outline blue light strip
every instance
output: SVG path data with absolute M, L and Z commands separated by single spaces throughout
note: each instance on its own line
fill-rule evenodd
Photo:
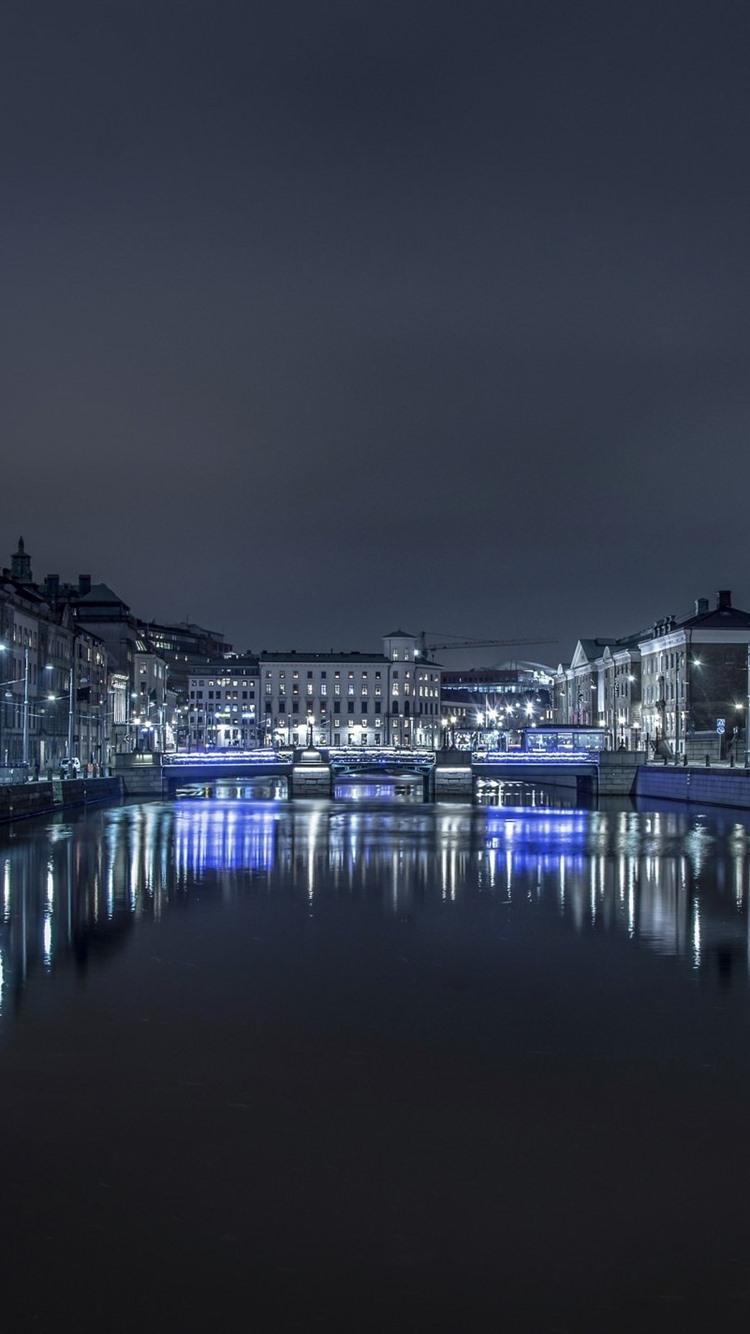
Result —
M 590 764 L 599 765 L 599 753 L 595 751 L 571 752 L 551 752 L 547 751 L 531 752 L 478 751 L 473 753 L 472 760 L 478 763 L 512 767 L 555 766 Z
M 164 767 L 206 766 L 230 768 L 234 766 L 252 764 L 264 765 L 291 762 L 294 754 L 291 750 L 275 750 L 267 748 L 250 751 L 232 750 L 224 752 L 170 753 L 163 756 Z

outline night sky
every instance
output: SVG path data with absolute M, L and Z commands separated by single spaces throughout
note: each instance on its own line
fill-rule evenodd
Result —
M 1 188 L 0 526 L 4 563 L 22 532 L 38 575 L 85 571 L 112 584 L 141 616 L 197 620 L 226 632 L 240 648 L 373 647 L 395 624 L 470 636 L 551 638 L 553 644 L 520 653 L 555 662 L 583 635 L 627 633 L 722 586 L 750 604 L 747 531 L 750 508 L 750 172 L 750 12 L 746 3 L 466 2 L 155 0 L 6 0 L 0 10 Z

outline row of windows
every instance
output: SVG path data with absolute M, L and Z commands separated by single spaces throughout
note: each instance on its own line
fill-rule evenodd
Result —
M 254 687 L 250 687 L 249 691 L 244 689 L 240 692 L 230 689 L 223 691 L 219 689 L 215 690 L 208 690 L 206 693 L 209 700 L 226 698 L 228 700 L 241 698 L 246 701 L 249 698 L 254 699 L 255 695 Z M 197 690 L 191 689 L 189 693 L 190 699 L 197 699 L 202 700 L 204 697 L 204 691 L 200 689 Z
M 653 675 L 684 666 L 685 656 L 683 652 L 663 652 L 656 654 L 650 654 L 643 658 L 643 675 Z

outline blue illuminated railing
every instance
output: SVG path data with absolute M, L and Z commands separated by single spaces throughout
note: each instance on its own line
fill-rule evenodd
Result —
M 292 749 L 282 749 L 261 748 L 252 750 L 231 749 L 218 751 L 166 753 L 163 757 L 163 764 L 167 767 L 191 767 L 208 765 L 213 767 L 229 769 L 238 765 L 246 765 L 250 764 L 265 765 L 279 763 L 291 763 L 293 756 Z
M 269 747 L 250 750 L 226 750 L 191 752 L 171 752 L 163 755 L 164 767 L 185 768 L 199 766 L 228 769 L 239 766 L 255 765 L 292 764 L 294 752 L 289 748 L 275 749 Z M 359 746 L 326 748 L 328 759 L 335 765 L 356 763 L 381 768 L 394 765 L 434 765 L 436 761 L 435 751 L 389 747 L 367 748 Z M 510 767 L 598 765 L 599 751 L 534 752 L 475 750 L 472 755 L 472 762 Z
M 396 763 L 420 763 L 435 764 L 435 751 L 388 747 L 369 748 L 358 746 L 329 748 L 328 753 L 331 761 L 337 763 L 341 761 L 356 761 L 380 766 Z
M 577 767 L 582 764 L 599 765 L 599 751 L 558 752 L 544 751 L 533 752 L 511 751 L 479 751 L 473 752 L 472 761 L 483 764 L 495 764 L 510 767 L 520 767 L 543 766 L 556 767 L 568 765 Z

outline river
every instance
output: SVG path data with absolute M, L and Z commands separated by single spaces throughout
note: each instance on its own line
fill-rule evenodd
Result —
M 680 807 L 581 810 L 516 785 L 486 790 L 483 805 L 423 804 L 409 785 L 354 784 L 332 801 L 286 803 L 275 789 L 231 785 L 170 803 L 127 804 L 67 818 L 19 823 L 0 832 L 0 1112 L 3 1224 L 0 1294 L 8 1328 L 129 1331 L 317 1329 L 567 1331 L 745 1329 L 750 1322 L 750 1265 L 747 1258 L 750 1083 L 748 887 L 750 821 L 737 814 Z

